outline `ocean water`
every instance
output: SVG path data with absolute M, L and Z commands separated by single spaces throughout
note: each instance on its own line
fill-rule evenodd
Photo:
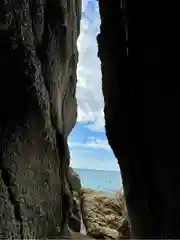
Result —
M 122 188 L 122 184 L 120 172 L 118 171 L 113 171 L 95 170 L 83 169 L 75 168 L 74 170 L 79 174 L 81 181 L 82 187 L 98 190 L 105 192 L 109 194 L 116 194 L 114 193 Z

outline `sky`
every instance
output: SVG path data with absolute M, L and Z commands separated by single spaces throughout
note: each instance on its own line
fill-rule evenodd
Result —
M 104 103 L 101 86 L 101 78 L 100 61 L 97 55 L 97 46 L 96 37 L 99 32 L 100 19 L 99 14 L 98 5 L 96 0 L 82 0 L 82 8 L 81 31 L 77 43 L 79 54 L 79 60 L 77 70 L 77 76 L 78 80 L 76 94 L 78 109 L 78 114 L 77 123 L 71 133 L 68 140 L 71 158 L 71 166 L 74 168 L 94 169 L 101 170 L 119 170 L 116 159 L 110 147 L 109 147 L 104 128 L 104 114 L 103 116 Z

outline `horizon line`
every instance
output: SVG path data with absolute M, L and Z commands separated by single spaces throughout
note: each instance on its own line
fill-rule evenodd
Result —
M 112 170 L 102 169 L 98 169 L 88 168 L 74 167 L 70 165 L 70 167 L 72 167 L 74 169 L 89 170 L 100 171 L 111 171 L 116 172 L 114 171 L 120 172 L 120 169 L 112 169 L 114 170 L 110 169 Z

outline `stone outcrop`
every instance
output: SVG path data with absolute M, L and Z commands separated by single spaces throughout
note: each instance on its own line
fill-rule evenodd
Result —
M 125 218 L 123 218 L 122 222 L 119 227 L 118 230 L 118 235 L 117 239 L 130 239 L 131 237 L 131 229 L 128 215 L 126 215 Z
M 70 191 L 71 189 L 72 202 L 72 206 L 68 223 L 69 228 L 76 232 L 80 232 L 81 228 L 81 214 L 80 203 L 81 187 L 81 183 L 79 175 L 70 167 L 68 167 L 67 174 L 67 178 L 69 185 Z
M 69 166 L 67 172 L 67 179 L 69 183 L 71 190 L 75 192 L 80 193 L 81 189 L 81 183 L 80 176 L 74 171 L 72 167 Z
M 124 211 L 125 207 L 125 202 L 120 197 L 112 196 L 107 196 L 105 193 L 86 189 L 83 189 L 81 197 L 81 208 L 84 224 L 87 230 L 87 234 L 96 239 L 125 239 L 130 238 L 130 230 L 129 225 L 127 219 L 127 213 L 128 212 Z
M 0 91 L 0 238 L 56 238 L 67 232 L 67 224 L 71 202 L 71 196 L 66 177 L 67 168 L 69 164 L 69 152 L 67 144 L 67 138 L 76 121 L 76 101 L 75 97 L 76 79 L 76 68 L 78 57 L 76 42 L 79 32 L 81 5 L 81 0 L 52 1 L 48 0 L 14 0 L 14 1 L 0 1 L 0 72 L 1 76 Z
M 179 43 L 179 36 L 180 30 L 178 21 L 179 17 L 178 5 L 175 1 L 168 3 L 157 1 L 125 1 L 99 0 L 101 20 L 100 34 L 97 37 L 99 48 L 98 54 L 101 61 L 103 91 L 105 102 L 105 114 L 106 130 L 109 143 L 118 159 L 122 175 L 125 195 L 132 228 L 133 238 L 180 238 L 180 230 L 179 226 L 180 216 L 180 177 L 179 173 L 180 145 L 179 137 L 180 133 L 180 116 L 178 111 L 180 102 L 178 84 L 180 73 L 178 63 L 178 58 L 180 50 Z

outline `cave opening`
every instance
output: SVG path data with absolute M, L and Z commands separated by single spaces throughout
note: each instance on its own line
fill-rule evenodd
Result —
M 177 61 L 179 50 L 179 9 L 177 4 L 154 3 L 150 1 L 126 1 L 98 0 L 100 8 L 101 20 L 100 34 L 98 36 L 98 53 L 102 66 L 100 71 L 100 62 L 97 56 L 97 46 L 96 37 L 99 32 L 100 17 L 96 0 L 43 0 L 39 1 L 16 0 L 12 1 L 0 1 L 0 56 L 1 82 L 0 153 L 0 239 L 39 239 L 58 238 L 64 234 L 69 236 L 69 219 L 73 225 L 72 231 L 79 232 L 79 219 L 73 217 L 73 213 L 78 217 L 80 208 L 72 208 L 75 198 L 90 194 L 92 199 L 97 199 L 96 191 L 106 195 L 103 202 L 98 200 L 92 209 L 87 209 L 93 224 L 87 232 L 93 231 L 94 238 L 117 238 L 117 229 L 107 227 L 107 223 L 115 224 L 114 217 L 108 214 L 112 209 L 107 208 L 108 200 L 113 191 L 122 187 L 120 172 L 115 155 L 120 163 L 126 199 L 133 237 L 137 239 L 152 238 L 174 239 L 180 236 L 179 219 L 180 214 L 179 169 L 179 103 L 179 91 L 178 84 L 179 68 Z M 77 55 L 76 43 L 79 32 L 81 1 L 82 5 L 81 35 L 78 40 L 79 60 L 77 74 L 78 78 L 77 89 L 78 115 L 77 124 L 71 132 L 76 120 L 77 105 L 75 100 Z M 84 176 L 74 173 L 69 180 L 68 171 L 74 170 L 70 168 L 84 170 Z M 104 235 L 95 227 L 97 218 L 101 219 Z M 113 153 L 110 148 L 105 135 L 103 109 L 105 104 L 106 131 Z M 101 71 L 103 84 L 104 104 L 101 88 Z M 69 152 L 67 137 L 70 147 L 71 163 L 69 167 Z M 116 212 L 121 203 L 112 205 Z M 122 220 L 127 231 L 127 221 Z M 92 210 L 101 206 L 98 212 Z M 77 189 L 78 196 L 72 190 Z
M 83 224 L 81 228 L 81 232 L 88 232 L 92 237 L 99 238 L 104 238 L 105 236 L 118 237 L 118 229 L 123 226 L 122 215 L 124 219 L 127 215 L 127 211 L 123 193 L 122 180 L 119 166 L 112 150 L 108 142 L 105 131 L 104 108 L 104 100 L 102 91 L 101 70 L 101 66 L 100 61 L 97 55 L 98 50 L 97 41 L 97 36 L 100 30 L 100 18 L 98 1 L 94 0 L 84 0 L 82 3 L 82 11 L 80 29 L 80 34 L 77 43 L 79 57 L 77 69 L 77 82 L 76 95 L 78 111 L 77 122 L 70 135 L 68 141 L 70 152 L 70 165 L 79 176 L 81 181 L 81 193 L 83 196 L 81 201 L 81 205 Z M 84 204 L 89 205 L 89 197 L 92 197 L 97 198 L 88 210 L 90 214 L 86 215 L 83 210 Z M 100 233 L 105 226 L 110 230 L 102 236 Z M 96 220 L 92 222 L 91 221 L 96 214 Z M 109 200 L 113 198 L 112 205 Z M 113 212 L 116 207 L 115 214 Z M 104 222 L 104 227 L 101 226 Z M 90 227 L 88 227 L 90 222 Z
M 90 169 L 113 171 L 119 171 L 119 166 L 113 152 L 110 147 L 105 132 L 104 111 L 104 99 L 102 91 L 101 72 L 101 66 L 100 61 L 97 55 L 98 50 L 96 37 L 99 33 L 100 24 L 100 20 L 98 2 L 94 0 L 87 1 L 82 1 L 82 16 L 81 21 L 80 34 L 77 42 L 77 46 L 79 54 L 79 59 L 77 69 L 77 86 L 76 90 L 77 108 L 77 122 L 69 138 L 69 145 L 71 153 L 71 166 L 75 168 Z M 114 187 L 114 189 L 121 188 L 122 183 L 118 173 L 119 180 Z M 87 155 L 87 160 L 83 158 Z M 108 182 L 106 187 L 108 190 Z

